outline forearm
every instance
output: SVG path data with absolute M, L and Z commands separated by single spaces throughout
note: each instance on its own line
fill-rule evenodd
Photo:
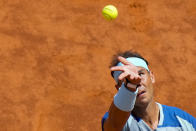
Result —
M 109 111 L 109 115 L 105 122 L 104 127 L 104 131 L 121 131 L 123 128 L 130 115 L 131 112 L 134 107 L 136 96 L 138 91 L 134 92 L 129 91 L 125 86 L 124 88 L 124 83 L 121 88 L 119 90 L 117 94 L 115 95 L 114 100 L 111 105 Z
M 119 109 L 115 106 L 113 102 L 112 103 L 109 110 L 109 115 L 108 119 L 105 120 L 104 125 L 104 131 L 121 131 L 123 128 L 130 115 L 131 112 L 126 112 Z

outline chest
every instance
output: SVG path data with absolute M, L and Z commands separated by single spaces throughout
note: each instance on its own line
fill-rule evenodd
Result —
M 138 121 L 134 119 L 130 120 L 128 120 L 123 130 L 124 131 L 184 131 L 182 127 L 180 126 L 168 127 L 170 126 L 166 127 L 159 126 L 154 130 L 153 130 L 142 120 Z M 187 131 L 189 131 L 188 129 Z

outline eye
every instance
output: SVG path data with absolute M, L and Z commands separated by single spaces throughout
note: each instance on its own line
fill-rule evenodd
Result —
M 141 76 L 145 74 L 146 73 L 140 72 L 139 71 L 139 76 Z

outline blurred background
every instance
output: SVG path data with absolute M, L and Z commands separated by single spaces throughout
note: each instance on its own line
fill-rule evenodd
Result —
M 142 54 L 150 63 L 150 67 L 154 73 L 156 81 L 155 87 L 155 99 L 162 104 L 179 107 L 196 117 L 196 59 L 196 0 L 136 0 L 68 0 L 0 0 L 0 107 L 0 131 L 101 131 L 101 118 L 108 109 L 116 92 L 115 83 L 110 74 L 109 66 L 112 56 L 117 52 L 132 49 Z M 103 17 L 101 12 L 103 7 L 109 4 L 116 6 L 119 12 L 117 19 L 110 21 L 106 21 Z

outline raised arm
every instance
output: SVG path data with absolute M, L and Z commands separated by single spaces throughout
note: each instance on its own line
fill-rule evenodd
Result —
M 123 128 L 130 115 L 131 111 L 132 110 L 134 106 L 137 93 L 136 85 L 140 83 L 141 79 L 139 75 L 138 74 L 138 68 L 129 62 L 124 58 L 122 57 L 118 57 L 118 60 L 124 65 L 122 66 L 116 66 L 111 68 L 111 71 L 119 71 L 117 72 L 121 71 L 122 72 L 117 75 L 114 74 L 114 78 L 117 82 L 117 88 L 121 87 L 118 92 L 114 97 L 114 99 L 110 107 L 108 116 L 105 120 L 103 125 L 104 131 L 121 131 Z

